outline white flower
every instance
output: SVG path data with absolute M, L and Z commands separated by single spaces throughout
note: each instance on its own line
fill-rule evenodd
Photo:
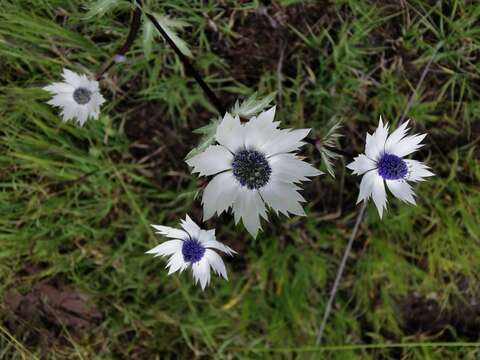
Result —
M 203 230 L 187 215 L 185 220 L 181 220 L 181 226 L 184 230 L 158 225 L 152 225 L 158 233 L 175 240 L 170 240 L 163 243 L 146 252 L 156 256 L 170 256 L 167 266 L 169 275 L 179 270 L 182 272 L 190 266 L 191 266 L 195 283 L 200 283 L 203 290 L 210 282 L 210 266 L 216 274 L 221 275 L 224 279 L 228 280 L 226 268 L 222 259 L 213 249 L 217 249 L 230 255 L 237 253 L 229 247 L 217 241 L 215 235 L 215 230 Z
M 418 161 L 403 158 L 416 151 L 425 144 L 420 143 L 425 138 L 426 134 L 406 135 L 409 130 L 407 121 L 398 127 L 392 134 L 388 137 L 388 124 L 384 125 L 380 116 L 379 125 L 372 136 L 367 132 L 365 153 L 355 157 L 353 161 L 346 167 L 353 170 L 353 174 L 358 175 L 364 174 L 361 183 L 357 204 L 372 197 L 381 218 L 386 207 L 387 200 L 384 182 L 394 196 L 405 202 L 415 204 L 414 192 L 407 181 L 417 182 L 422 181 L 427 177 L 435 175 L 429 171 L 429 167 Z
M 82 127 L 89 117 L 91 117 L 97 120 L 100 112 L 100 107 L 105 101 L 99 90 L 99 85 L 97 81 L 88 79 L 86 75 L 79 75 L 64 68 L 63 73 L 64 82 L 57 82 L 42 88 L 54 95 L 48 104 L 62 108 L 63 121 L 67 121 L 74 118 Z
M 205 221 L 211 218 L 216 212 L 218 215 L 232 207 L 236 224 L 242 219 L 244 226 L 254 238 L 261 227 L 260 216 L 267 220 L 266 205 L 273 209 L 276 213 L 306 215 L 300 203 L 306 200 L 296 191 L 301 189 L 296 185 L 322 173 L 299 158 L 293 153 L 306 143 L 301 140 L 308 135 L 310 129 L 284 130 L 278 129 L 279 122 L 274 122 L 275 106 L 269 110 L 261 113 L 256 117 L 251 118 L 246 124 L 241 124 L 238 116 L 233 118 L 228 112 L 217 128 L 215 138 L 219 145 L 211 145 L 203 152 L 186 161 L 193 169 L 193 173 L 198 172 L 202 176 L 216 175 L 205 188 L 202 201 Z

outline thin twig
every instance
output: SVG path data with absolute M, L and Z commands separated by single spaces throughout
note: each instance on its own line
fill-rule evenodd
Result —
M 422 85 L 424 80 L 439 49 L 443 46 L 443 42 L 439 42 L 436 47 L 433 54 L 432 55 L 427 63 L 413 92 L 410 97 L 406 107 L 400 119 L 399 123 L 402 124 L 405 119 L 413 104 L 413 102 L 417 93 L 419 89 Z
M 352 158 L 353 159 L 356 155 L 356 154 L 332 147 L 331 146 L 321 145 L 323 148 L 335 153 L 339 155 L 344 156 L 348 158 Z
M 317 347 L 319 346 L 291 347 L 272 347 L 268 346 L 262 347 L 237 347 L 232 347 L 228 349 L 233 352 L 252 353 L 278 353 L 297 354 L 301 353 L 335 351 L 333 352 L 358 350 L 381 349 L 411 349 L 416 348 L 420 349 L 425 348 L 435 348 L 439 349 L 444 348 L 480 348 L 480 342 L 424 342 L 416 342 L 394 343 L 390 342 L 384 343 L 362 344 L 332 345 Z
M 347 260 L 351 250 L 354 239 L 355 239 L 361 223 L 363 219 L 365 210 L 368 202 L 364 200 L 357 216 L 353 230 L 351 234 L 337 273 L 330 295 L 321 324 L 318 331 L 316 340 L 316 344 L 319 345 L 321 341 L 328 318 L 330 314 L 333 302 L 344 270 L 346 265 Z
M 356 222 L 346 248 L 339 268 L 337 272 L 333 287 L 332 287 L 323 318 L 318 331 L 316 341 L 316 345 L 320 344 L 324 333 L 325 327 L 332 309 L 332 305 L 344 270 L 346 265 L 347 260 L 350 253 L 353 242 L 357 234 L 360 224 L 364 218 L 364 214 L 367 204 L 367 200 L 364 200 L 361 208 L 357 216 Z M 400 120 L 401 124 L 410 110 L 410 109 L 413 104 L 414 99 L 425 78 L 438 51 L 444 43 L 440 42 L 436 47 L 431 57 L 427 63 L 413 92 L 410 97 L 406 107 Z
M 202 89 L 205 94 L 218 111 L 222 116 L 226 113 L 226 110 L 219 99 L 205 82 L 202 77 L 187 57 L 182 52 L 177 46 L 174 41 L 170 38 L 166 32 L 159 23 L 155 17 L 155 16 L 143 10 L 143 5 L 141 0 L 137 0 L 138 4 L 144 13 L 147 17 L 153 24 L 174 51 L 179 58 L 183 64 L 187 72 L 188 73 L 193 76 L 193 77 Z
M 141 9 L 136 8 L 133 14 L 131 22 L 130 27 L 129 33 L 125 42 L 114 54 L 111 59 L 104 64 L 96 74 L 95 79 L 98 80 L 107 72 L 108 72 L 115 63 L 118 62 L 117 58 L 124 56 L 128 51 L 132 45 L 137 35 L 140 28 L 141 22 Z
M 277 91 L 279 103 L 280 106 L 281 102 L 283 93 L 283 85 L 282 87 L 283 81 L 283 72 L 282 74 L 283 69 L 283 65 L 285 52 L 286 48 L 286 44 L 283 44 L 280 50 L 279 59 L 277 65 Z
M 356 154 L 332 147 L 332 146 L 323 145 L 321 139 L 315 139 L 308 138 L 304 139 L 304 141 L 312 145 L 316 148 L 320 150 L 322 148 L 323 148 L 341 156 L 342 156 L 353 159 L 356 155 Z

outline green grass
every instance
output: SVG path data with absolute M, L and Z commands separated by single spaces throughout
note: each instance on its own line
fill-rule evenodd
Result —
M 127 63 L 116 65 L 101 86 L 108 100 L 99 121 L 89 121 L 84 128 L 62 123 L 56 110 L 45 103 L 49 95 L 38 88 L 58 79 L 63 66 L 79 72 L 95 72 L 122 42 L 128 31 L 129 4 L 103 14 L 86 14 L 93 1 L 2 0 L 0 16 L 0 305 L 0 358 L 101 359 L 209 358 L 448 359 L 479 359 L 478 337 L 465 330 L 470 319 L 478 335 L 480 311 L 468 316 L 471 302 L 479 300 L 480 223 L 479 98 L 480 4 L 473 1 L 396 1 L 278 1 L 267 7 L 270 18 L 258 14 L 259 1 L 184 1 L 150 2 L 151 9 L 191 23 L 190 31 L 181 33 L 193 51 L 195 64 L 227 106 L 239 96 L 277 91 L 278 118 L 284 127 L 310 127 L 319 134 L 332 118 L 343 121 L 342 147 L 351 152 L 361 152 L 365 131 L 373 129 L 380 114 L 394 125 L 398 122 L 425 66 L 433 56 L 431 68 L 408 113 L 416 130 L 428 132 L 427 145 L 416 157 L 430 165 L 438 176 L 416 186 L 418 206 L 407 206 L 390 197 L 388 212 L 382 221 L 371 204 L 347 266 L 321 348 L 313 348 L 317 329 L 355 214 L 355 201 L 360 179 L 348 174 L 338 160 L 336 180 L 323 176 L 305 186 L 307 218 L 270 217 L 258 239 L 252 240 L 241 226 L 235 227 L 231 215 L 207 222 L 206 228 L 216 227 L 220 239 L 240 252 L 227 262 L 230 278 L 227 283 L 215 278 L 205 293 L 193 285 L 189 273 L 167 277 L 162 259 L 147 257 L 144 252 L 163 240 L 148 227 L 152 223 L 174 226 L 187 212 L 200 221 L 199 181 L 181 159 L 199 140 L 191 131 L 206 124 L 215 111 L 165 43 L 141 33 L 128 55 Z M 103 315 L 88 331 L 44 323 L 28 326 L 8 307 L 6 299 L 14 288 L 24 295 L 42 281 L 59 286 L 69 286 L 89 295 Z M 434 300 L 438 310 L 429 327 L 411 330 L 401 306 L 415 295 Z M 288 44 L 281 68 L 283 83 L 278 87 L 278 58 L 271 54 L 281 43 Z M 320 155 L 310 147 L 303 152 L 320 167 Z M 53 340 L 42 343 L 40 334 L 54 331 Z M 444 323 L 434 320 L 447 314 L 460 314 Z M 150 126 L 144 135 L 137 135 L 147 121 Z M 303 15 L 294 15 L 310 5 Z M 340 200 L 342 212 L 335 215 Z

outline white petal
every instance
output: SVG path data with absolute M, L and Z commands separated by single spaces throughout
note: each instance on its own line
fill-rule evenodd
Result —
M 406 134 L 409 130 L 408 125 L 409 121 L 407 119 L 407 121 L 400 125 L 387 139 L 385 145 L 385 152 L 387 153 L 391 153 L 392 146 L 395 146 L 402 139 L 406 136 Z
M 91 102 L 94 107 L 98 110 L 101 105 L 106 101 L 104 97 L 98 92 L 94 92 L 93 94 L 92 92 L 92 97 Z
M 259 215 L 266 218 L 266 211 L 265 206 L 257 190 L 251 190 L 246 187 L 240 187 L 233 206 L 235 220 L 236 224 L 241 218 L 244 225 L 248 232 L 255 238 L 258 233 L 258 231 L 261 227 Z
M 218 241 L 214 240 L 207 240 L 209 241 L 202 242 L 202 245 L 207 248 L 213 248 L 221 251 L 227 253 L 225 254 L 232 255 L 238 253 L 229 247 L 223 244 Z
M 214 240 L 215 238 L 215 229 L 209 229 L 211 230 L 207 230 L 207 231 Z
M 63 121 L 65 122 L 77 116 L 77 106 L 66 106 L 65 108 L 64 106 L 62 113 L 63 117 Z
M 76 88 L 80 85 L 81 79 L 79 75 L 67 69 L 64 69 L 63 72 L 63 76 L 66 82 L 75 88 Z
M 166 266 L 167 269 L 168 267 L 168 275 L 170 275 L 175 272 L 183 268 L 185 268 L 186 263 L 183 258 L 182 252 L 175 252 L 169 260 Z
M 406 180 L 411 181 L 417 182 L 420 181 L 424 181 L 425 176 L 426 177 L 435 176 L 435 174 L 428 170 L 430 169 L 430 168 L 421 162 L 415 160 L 409 159 L 403 159 L 406 163 L 409 170 Z
M 187 215 L 185 220 L 181 220 L 181 225 L 182 227 L 190 236 L 192 238 L 198 239 L 200 231 L 201 231 L 200 227 Z
M 263 112 L 256 117 L 251 118 L 248 123 L 245 124 L 244 136 L 245 140 L 245 147 L 258 149 L 264 144 L 271 138 L 276 135 L 279 131 L 277 128 L 280 122 L 273 122 L 275 114 L 275 107 L 273 107 L 267 111 Z
M 83 106 L 79 106 L 77 109 L 77 122 L 81 125 L 79 126 L 83 126 L 87 120 L 89 115 L 88 107 L 84 105 Z
M 364 154 L 362 154 L 356 157 L 355 157 L 353 162 L 349 163 L 346 167 L 349 169 L 353 170 L 353 174 L 357 175 L 361 175 L 368 171 L 375 169 L 377 165 L 374 161 L 369 158 Z
M 380 117 L 378 126 L 375 132 L 371 136 L 367 133 L 366 145 L 365 149 L 365 153 L 370 159 L 375 160 L 379 157 L 380 154 L 384 152 L 385 144 L 388 134 L 388 125 L 384 125 L 381 117 Z
M 60 83 L 60 82 L 45 86 L 43 89 L 55 95 L 48 103 L 48 104 L 62 108 L 63 121 L 67 121 L 74 118 L 81 126 L 90 118 L 97 119 L 100 112 L 100 107 L 105 101 L 105 100 L 99 91 L 99 85 L 97 81 L 88 79 L 86 75 L 79 75 L 67 69 L 64 69 L 63 75 L 65 82 Z M 86 104 L 81 105 L 75 102 L 73 96 L 74 90 L 80 87 L 88 88 L 92 92 L 90 101 Z
M 210 282 L 210 269 L 209 264 L 205 256 L 198 262 L 192 264 L 192 269 L 194 280 L 195 278 L 195 283 L 201 282 L 200 283 L 203 291 Z
M 372 197 L 373 200 L 377 208 L 380 218 L 382 218 L 384 208 L 386 208 L 386 201 L 387 203 L 384 181 L 380 176 L 376 176 L 375 181 L 373 186 Z
M 362 201 L 364 200 L 368 200 L 372 194 L 374 185 L 377 179 L 378 178 L 382 179 L 381 178 L 376 170 L 372 170 L 368 172 L 362 177 L 362 179 L 360 185 L 360 189 L 358 198 L 357 200 L 357 204 Z
M 87 78 L 87 81 L 84 86 L 93 93 L 99 93 L 99 89 L 100 89 L 98 81 L 94 80 L 88 80 Z
M 75 89 L 74 87 L 67 83 L 63 83 L 55 82 L 57 83 L 53 83 L 50 85 L 43 87 L 43 89 L 53 94 L 62 94 L 60 93 L 70 94 L 70 96 L 72 96 Z
M 215 229 L 211 229 L 213 230 L 202 230 L 200 231 L 200 235 L 198 239 L 203 246 L 204 247 L 210 249 L 216 249 L 228 254 L 228 255 L 232 255 L 237 253 L 236 251 L 216 240 L 215 233 Z
M 74 102 L 71 94 L 69 93 L 62 93 L 55 95 L 46 103 L 53 106 L 62 107 L 76 107 L 76 103 Z
M 228 278 L 226 268 L 224 263 L 222 259 L 215 251 L 208 249 L 205 252 L 205 256 L 210 265 L 215 273 L 222 276 L 224 279 L 228 280 Z
M 202 200 L 204 215 L 204 221 L 209 219 L 217 212 L 218 215 L 227 210 L 233 203 L 237 195 L 240 185 L 233 175 L 231 171 L 226 171 L 226 172 L 216 175 L 209 183 L 205 189 L 203 195 Z
M 189 235 L 185 232 L 182 230 L 177 229 L 165 226 L 158 225 L 154 225 L 152 224 L 151 226 L 158 231 L 156 232 L 159 233 L 169 238 L 178 239 L 188 239 Z
M 199 233 L 198 238 L 197 238 L 199 242 L 203 244 L 211 240 L 213 240 L 215 239 L 214 235 L 212 235 L 211 231 L 207 231 L 202 229 Z
M 294 185 L 282 182 L 272 178 L 267 185 L 259 190 L 260 194 L 269 207 L 271 207 L 277 214 L 279 212 L 287 216 L 293 214 L 301 216 L 305 216 L 305 213 L 300 203 L 306 201 L 296 190 L 301 189 Z
M 425 138 L 426 134 L 416 134 L 414 135 L 405 137 L 396 144 L 390 148 L 390 153 L 400 157 L 403 157 L 411 153 L 416 151 L 420 148 L 426 144 L 420 144 L 423 139 Z
M 373 155 L 372 160 L 373 158 L 375 161 L 379 154 L 377 152 L 376 145 L 374 139 L 374 137 L 367 132 L 366 137 L 365 153 L 367 157 L 369 157 Z
M 97 120 L 100 112 L 98 107 L 94 106 L 94 105 L 91 101 L 88 105 L 89 107 L 88 111 L 89 115 L 89 118 L 91 118 L 95 120 Z
M 387 186 L 394 196 L 403 201 L 408 203 L 415 204 L 416 202 L 415 203 L 414 193 L 410 185 L 404 180 L 386 180 Z
M 84 74 L 80 75 L 79 76 L 80 80 L 78 86 L 84 88 L 85 88 L 93 92 L 97 91 L 98 90 L 97 81 L 91 80 L 89 80 L 87 76 Z
M 241 125 L 239 117 L 237 115 L 234 119 L 230 113 L 226 113 L 222 121 L 217 128 L 215 137 L 218 143 L 222 145 L 234 153 L 239 149 L 244 147 L 244 127 Z
M 224 146 L 216 145 L 211 145 L 203 152 L 191 158 L 186 161 L 189 166 L 193 167 L 192 173 L 198 172 L 202 176 L 207 176 L 212 175 L 231 168 L 231 166 L 233 159 L 233 155 Z
M 181 240 L 171 240 L 162 243 L 151 249 L 145 252 L 148 254 L 155 254 L 155 256 L 166 256 L 174 254 L 176 252 L 181 252 L 183 241 Z
M 294 130 L 288 129 L 283 130 L 278 130 L 276 134 L 268 141 L 260 147 L 260 150 L 264 152 L 269 157 L 281 153 L 286 153 L 296 151 L 306 143 L 300 140 L 304 139 L 307 136 L 311 129 L 298 129 Z
M 322 174 L 322 172 L 318 170 L 308 163 L 299 159 L 293 154 L 279 154 L 272 157 L 268 159 L 270 165 L 272 170 L 272 175 L 270 176 L 275 176 L 276 178 L 285 182 L 292 182 L 309 181 L 309 177 L 317 176 Z

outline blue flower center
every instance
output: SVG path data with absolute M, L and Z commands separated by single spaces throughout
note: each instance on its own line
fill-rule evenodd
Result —
M 258 151 L 254 150 L 247 150 L 245 149 L 238 152 L 234 155 L 234 159 L 232 163 L 233 173 L 235 177 L 240 183 L 242 186 L 246 186 L 250 189 L 258 189 L 264 186 L 268 183 L 272 171 L 265 155 Z
M 185 262 L 195 263 L 201 260 L 205 252 L 205 249 L 198 240 L 194 239 L 189 239 L 185 241 L 184 241 L 182 245 L 182 251 L 183 257 Z
M 401 158 L 395 155 L 391 154 L 384 154 L 377 163 L 378 172 L 381 177 L 386 180 L 395 180 L 404 178 L 408 172 L 408 168 L 406 162 Z
M 91 99 L 91 95 L 92 95 L 91 91 L 85 88 L 81 87 L 76 89 L 75 89 L 73 93 L 73 98 L 75 102 L 81 105 L 87 104 Z

